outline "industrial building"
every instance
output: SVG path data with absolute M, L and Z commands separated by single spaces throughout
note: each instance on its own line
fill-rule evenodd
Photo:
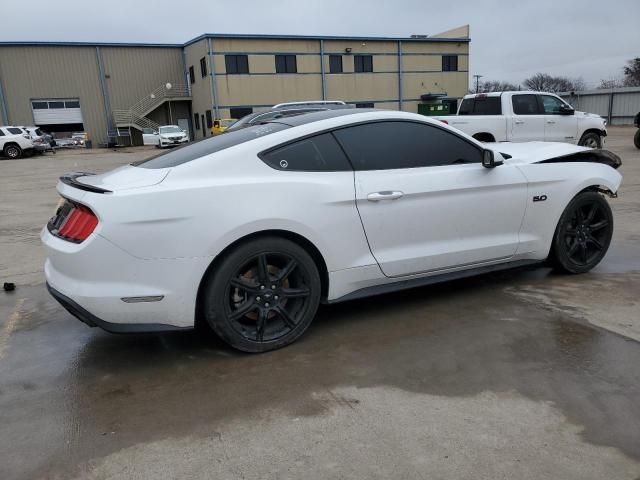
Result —
M 140 144 L 142 131 L 167 123 L 181 125 L 195 139 L 209 136 L 214 118 L 237 118 L 282 102 L 313 100 L 343 100 L 361 107 L 378 107 L 416 112 L 423 99 L 436 98 L 453 104 L 468 92 L 469 26 L 464 26 L 436 35 L 415 35 L 405 38 L 205 34 L 183 44 L 130 44 L 54 42 L 0 42 L 0 124 L 36 125 L 53 132 L 87 131 L 94 145 L 107 143 L 117 136 L 129 136 L 128 141 Z

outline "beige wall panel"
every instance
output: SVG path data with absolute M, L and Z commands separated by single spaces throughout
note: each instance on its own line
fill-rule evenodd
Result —
M 411 42 L 407 41 L 402 43 L 402 48 L 403 54 L 420 53 L 468 53 L 468 43 L 446 42 L 440 43 L 418 42 Z
M 397 74 L 334 74 L 326 76 L 326 84 L 327 98 L 352 102 L 358 101 L 390 100 L 398 98 L 398 78 Z
M 421 102 L 415 101 L 403 101 L 402 111 L 414 113 L 418 113 L 418 104 Z
M 442 55 L 415 55 L 413 56 L 402 56 L 403 71 L 441 71 L 442 67 Z
M 252 52 L 272 52 L 293 53 L 297 52 L 312 53 L 319 53 L 320 47 L 319 40 L 291 40 L 285 39 L 281 40 L 261 39 L 217 39 L 212 39 L 213 47 L 213 51 L 217 53 L 224 52 L 249 53 Z
M 291 101 L 316 100 L 321 98 L 321 75 L 303 75 L 299 76 L 293 75 L 271 75 L 247 76 L 239 75 L 221 76 L 217 78 L 217 88 L 220 105 L 271 105 Z
M 458 59 L 458 70 L 464 70 L 468 71 L 469 69 L 469 57 L 465 55 L 466 56 L 459 56 Z
M 110 102 L 112 109 L 126 109 L 147 96 L 158 87 L 167 83 L 171 83 L 175 85 L 185 85 L 186 81 L 183 72 L 182 48 L 101 47 L 104 66 L 104 73 L 110 77 L 106 79 Z M 199 58 L 196 69 L 196 78 L 200 77 Z
M 320 55 L 299 55 L 296 60 L 298 73 L 315 73 L 320 74 L 321 70 L 320 61 Z
M 462 97 L 468 92 L 468 73 L 464 72 L 442 72 L 440 73 L 405 73 L 403 76 L 403 97 L 407 99 L 418 99 L 422 94 L 429 93 L 436 93 L 445 92 L 450 96 Z
M 0 46 L 0 76 L 2 80 L 10 123 L 18 125 L 33 125 L 31 98 L 79 98 L 85 127 L 95 144 L 105 142 L 107 127 L 102 94 L 100 88 L 99 73 L 95 47 L 41 46 Z
M 324 54 L 335 53 L 340 53 L 345 54 L 345 48 L 351 48 L 352 50 L 351 54 L 363 53 L 388 53 L 397 54 L 397 41 L 353 41 L 331 40 L 326 40 L 324 43 Z
M 192 112 L 200 117 L 208 109 L 213 109 L 213 100 L 211 90 L 211 77 L 201 78 L 199 71 L 199 61 L 203 56 L 207 56 L 208 47 L 206 38 L 195 43 L 185 47 L 186 66 L 188 71 L 189 66 L 194 66 L 194 70 L 196 74 L 196 82 L 191 86 L 192 96 Z M 196 138 L 202 138 L 202 130 L 201 128 L 196 131 Z M 210 65 L 207 69 L 211 70 Z
M 249 69 L 250 73 L 275 73 L 275 59 L 273 55 L 249 55 L 248 58 L 249 65 Z M 216 56 L 216 58 L 220 57 L 223 61 L 222 62 L 223 73 L 224 71 L 224 58 L 220 56 Z

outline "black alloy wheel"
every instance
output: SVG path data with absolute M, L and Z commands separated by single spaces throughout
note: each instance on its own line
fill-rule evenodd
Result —
M 565 210 L 556 229 L 552 252 L 552 257 L 558 267 L 565 272 L 574 273 L 582 273 L 590 270 L 600 262 L 608 250 L 613 232 L 613 216 L 608 203 L 599 193 L 587 191 L 579 194 L 572 200 Z
M 248 352 L 262 352 L 282 347 L 296 340 L 307 328 L 315 315 L 320 299 L 320 280 L 317 268 L 311 257 L 298 245 L 283 238 L 270 237 L 251 241 L 241 246 L 224 259 L 219 268 L 213 271 L 204 299 L 206 319 L 215 332 L 225 341 L 235 348 Z

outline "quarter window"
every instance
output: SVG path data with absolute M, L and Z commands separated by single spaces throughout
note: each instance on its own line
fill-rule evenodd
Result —
M 533 94 L 524 94 L 520 95 L 513 95 L 512 102 L 514 114 L 521 115 L 536 115 L 541 114 L 538 103 L 537 95 Z
M 249 74 L 248 56 L 246 55 L 225 55 L 225 65 L 227 74 Z
M 8 130 L 7 131 L 12 134 L 23 134 L 23 132 L 20 128 L 10 127 L 6 129 Z
M 260 155 L 263 161 L 273 168 L 285 171 L 348 171 L 352 170 L 349 162 L 344 153 L 330 132 L 295 142 Z
M 0 130 L 0 136 L 5 136 L 5 134 L 3 130 L 1 128 Z
M 480 163 L 482 158 L 481 150 L 475 145 L 462 138 L 439 127 L 416 122 L 396 121 L 372 123 L 345 128 L 333 132 L 344 149 L 356 170 L 381 170 L 426 167 L 472 163 Z
M 458 56 L 456 55 L 446 55 L 442 56 L 442 71 L 458 71 Z
M 372 55 L 354 55 L 354 72 L 373 72 L 373 59 Z
M 329 58 L 329 72 L 332 73 L 342 73 L 343 71 L 343 66 L 342 55 L 330 55 Z
M 297 64 L 295 55 L 275 55 L 275 59 L 276 73 L 297 73 Z
M 545 115 L 546 114 L 556 114 L 556 115 L 561 113 L 560 107 L 565 104 L 561 100 L 556 97 L 551 96 L 547 95 L 541 95 L 542 102 Z

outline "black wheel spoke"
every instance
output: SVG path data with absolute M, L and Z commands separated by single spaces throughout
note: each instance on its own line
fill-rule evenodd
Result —
M 580 244 L 581 248 L 581 258 L 582 262 L 586 264 L 588 259 L 588 250 L 585 242 Z
M 598 205 L 594 203 L 591 208 L 585 220 L 585 224 L 590 224 L 594 219 L 598 209 Z
M 587 241 L 593 244 L 598 250 L 602 250 L 604 247 L 604 246 L 599 240 L 592 236 L 588 236 L 590 237 L 587 237 Z
M 256 327 L 256 341 L 263 342 L 264 335 L 267 319 L 268 314 L 266 310 L 260 309 L 259 311 L 257 324 Z
M 599 230 L 608 226 L 609 224 L 607 220 L 602 220 L 598 222 L 591 225 L 590 224 L 590 229 L 592 232 L 595 231 Z
M 248 313 L 255 309 L 256 307 L 255 303 L 251 300 L 248 300 L 243 303 L 236 309 L 229 314 L 229 319 L 236 320 L 243 317 Z
M 290 260 L 285 267 L 281 269 L 277 276 L 276 281 L 278 282 L 282 282 L 288 278 L 288 277 L 298 265 L 296 260 L 292 259 L 290 259 Z
M 295 328 L 296 324 L 295 320 L 294 320 L 286 309 L 281 306 L 279 306 L 274 309 L 279 316 L 280 316 L 287 326 L 291 329 Z
M 283 288 L 281 291 L 281 295 L 286 298 L 298 298 L 305 297 L 309 296 L 310 292 L 307 287 L 301 287 L 297 288 Z
M 569 236 L 574 237 L 577 235 L 577 231 L 573 228 L 566 228 L 565 233 L 565 234 Z
M 575 254 L 577 250 L 580 245 L 580 243 L 578 240 L 574 240 L 574 241 L 571 245 L 567 253 L 569 257 L 571 257 Z
M 269 283 L 269 278 L 267 258 L 267 254 L 261 254 L 257 259 L 257 272 L 259 280 L 264 284 Z
M 253 283 L 246 279 L 240 276 L 240 277 L 233 278 L 230 282 L 232 286 L 244 291 L 248 293 L 255 293 L 259 292 L 259 287 Z

